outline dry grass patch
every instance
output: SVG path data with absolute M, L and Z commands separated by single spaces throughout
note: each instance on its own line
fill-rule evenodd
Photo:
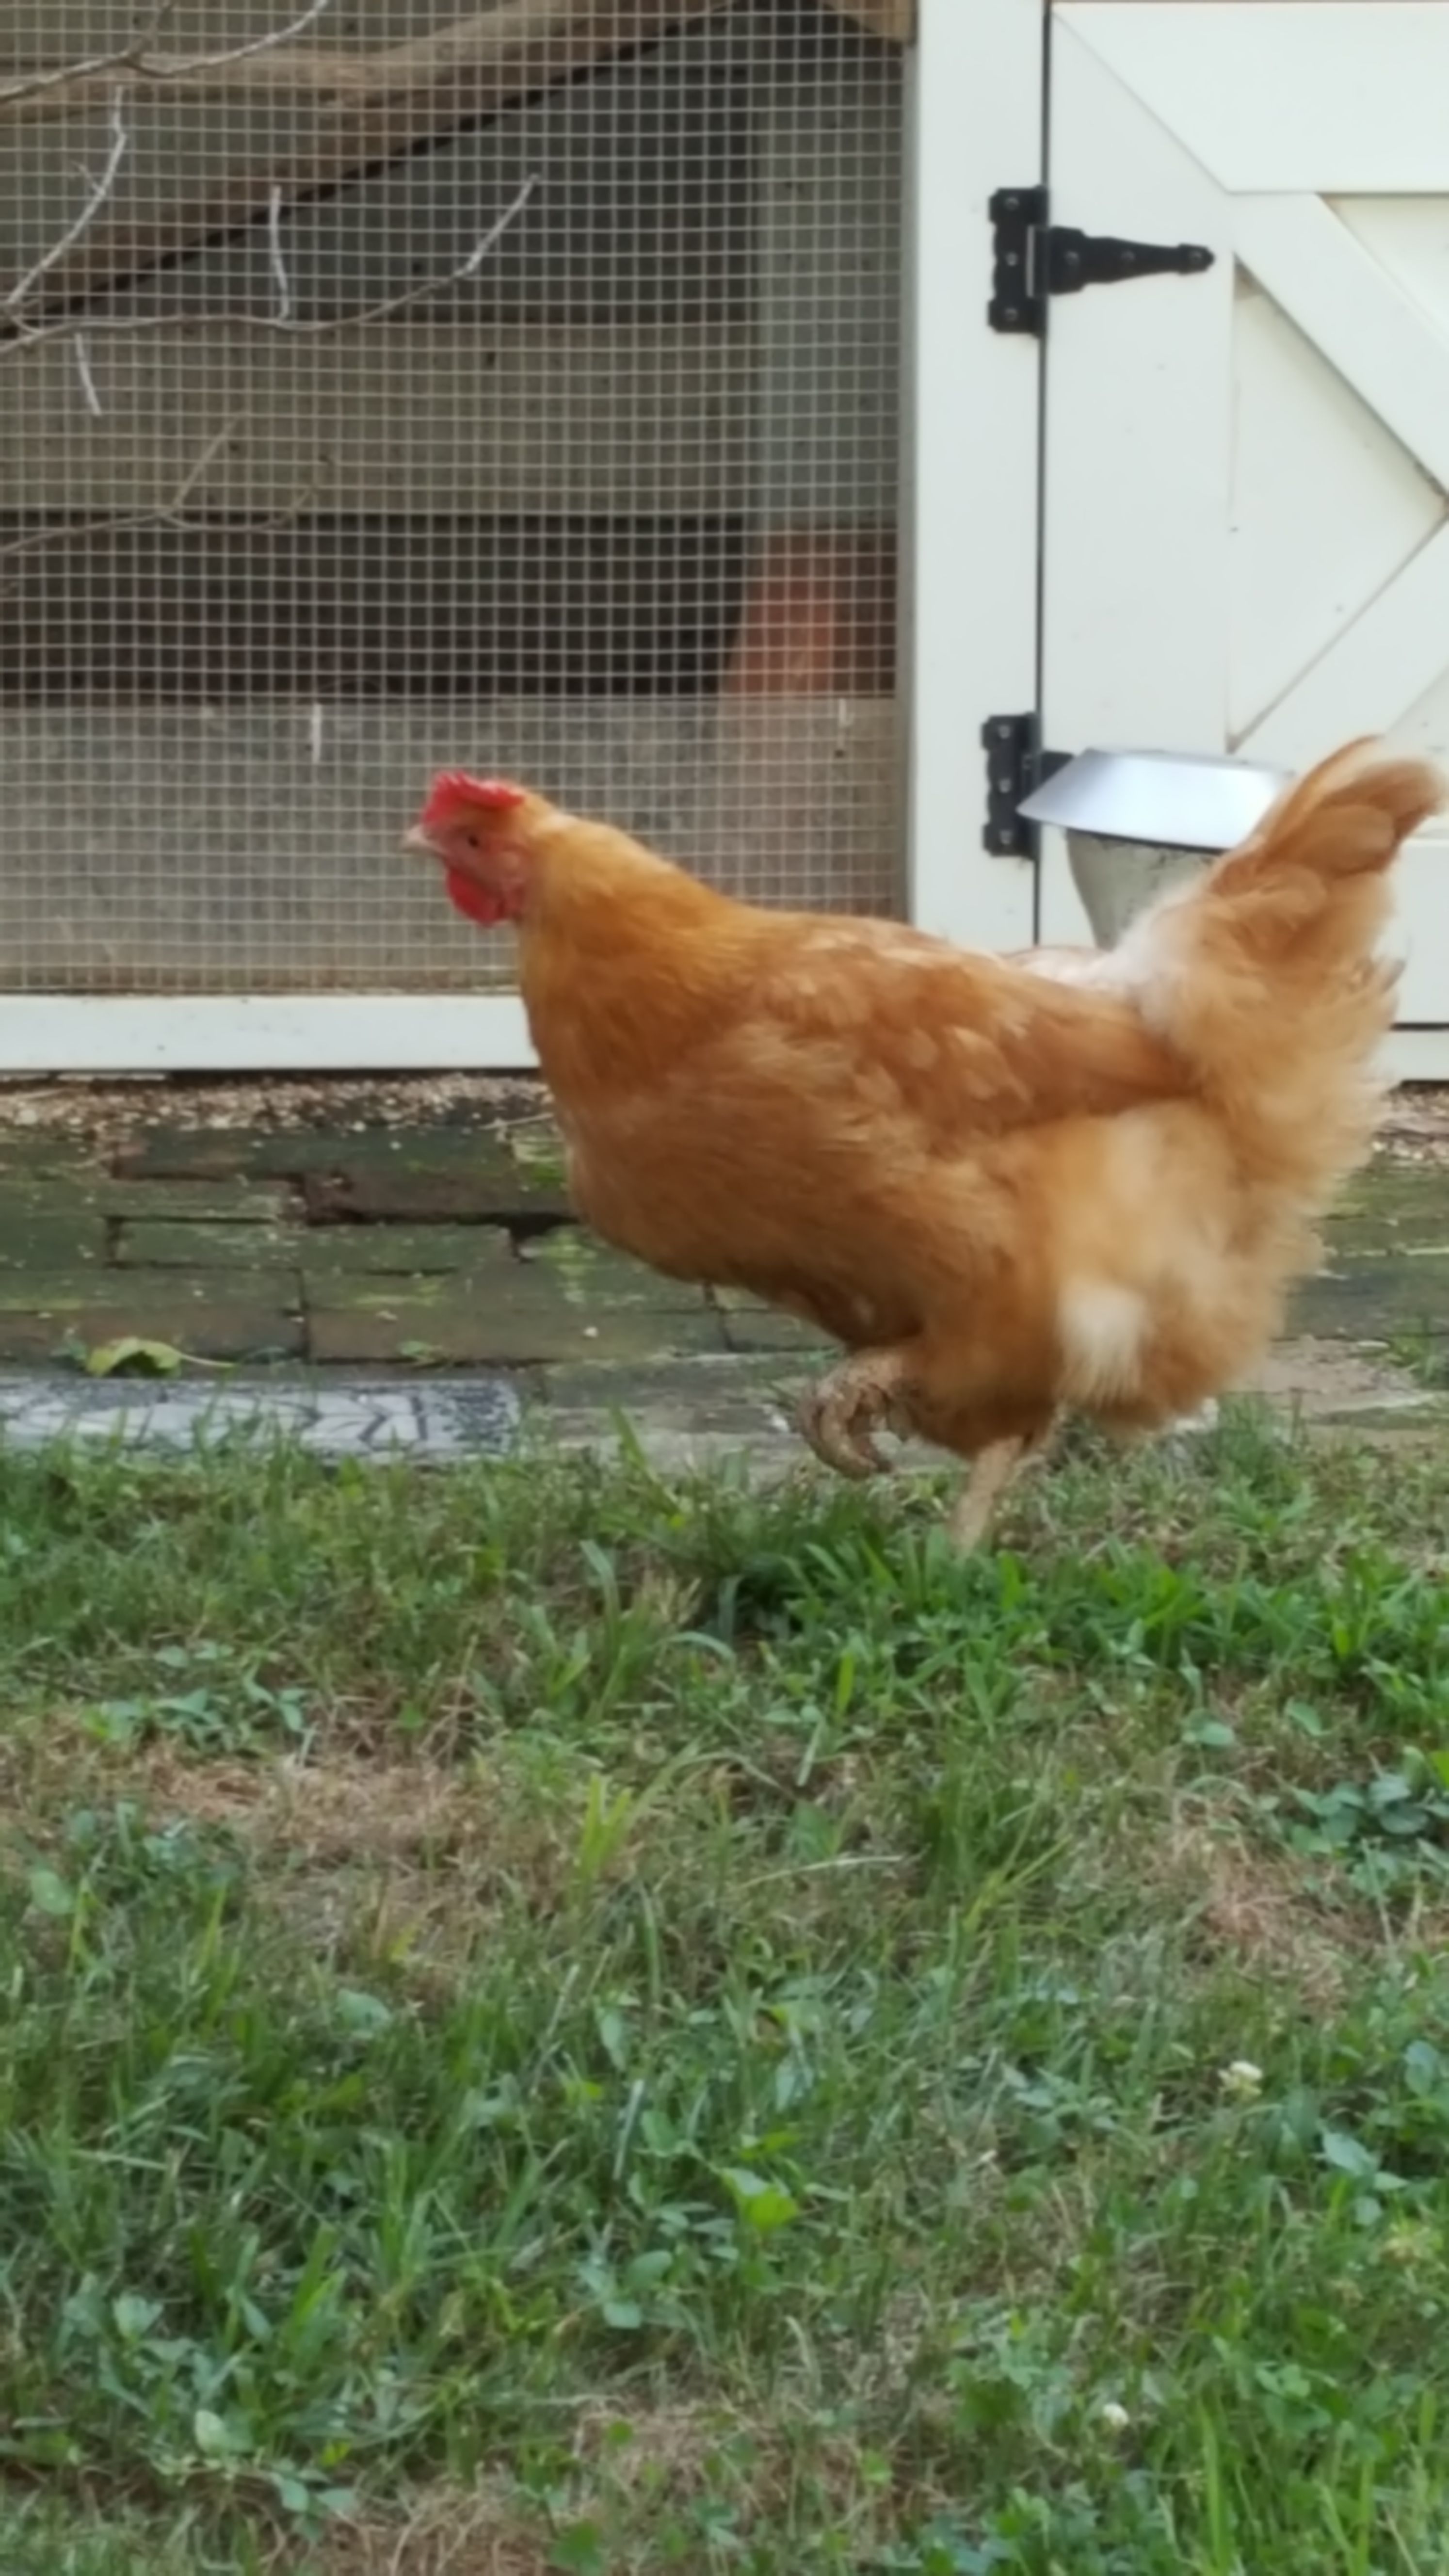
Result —
M 1185 1905 L 1196 1938 L 1217 1967 L 1225 1955 L 1240 1968 L 1291 1990 L 1306 2005 L 1327 2009 L 1337 2006 L 1362 1970 L 1366 1940 L 1353 1915 L 1337 1908 L 1330 1917 L 1308 1889 L 1302 1869 L 1285 1857 L 1250 1849 L 1233 1829 L 1198 1802 L 1185 1800 L 1175 1808 L 1161 1852 L 1147 1867 L 1163 1889 L 1176 1892 Z
M 547 2539 L 526 2529 L 517 2508 L 507 2497 L 487 2487 L 472 2494 L 449 2487 L 421 2494 L 405 2514 L 349 2517 L 334 2526 L 321 2543 L 301 2560 L 289 2553 L 279 2562 L 279 2571 L 315 2571 L 315 2576 L 549 2576 L 551 2557 Z

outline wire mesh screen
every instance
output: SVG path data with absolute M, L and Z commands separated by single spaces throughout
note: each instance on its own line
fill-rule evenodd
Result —
M 642 833 L 702 873 L 757 900 L 890 911 L 900 879 L 895 615 L 902 54 L 871 22 L 883 0 L 565 0 L 223 0 L 0 0 L 0 988 L 63 991 L 421 990 L 508 981 L 508 947 L 464 932 L 398 841 L 436 764 L 496 768 Z

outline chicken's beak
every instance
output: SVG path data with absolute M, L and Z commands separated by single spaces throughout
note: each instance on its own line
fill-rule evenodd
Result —
M 430 857 L 437 856 L 431 840 L 421 824 L 415 823 L 409 827 L 401 837 L 399 848 L 424 854 Z

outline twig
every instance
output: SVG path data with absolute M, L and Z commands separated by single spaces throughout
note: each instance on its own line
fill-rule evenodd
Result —
M 274 318 L 279 325 L 288 323 L 291 313 L 291 289 L 282 246 L 282 222 L 285 202 L 283 188 L 274 184 L 270 193 L 268 212 L 268 234 L 269 260 L 277 291 L 277 300 Z
M 123 45 L 95 55 L 66 63 L 0 88 L 0 108 L 56 88 L 116 72 L 127 72 L 137 78 L 161 82 L 193 76 L 265 53 L 308 31 L 332 5 L 332 0 L 313 0 L 286 25 L 216 54 L 181 58 L 156 57 L 152 51 L 180 0 L 158 0 L 141 32 Z
M 448 282 L 463 282 L 473 277 L 513 223 L 524 210 L 539 184 L 539 174 L 533 173 L 528 176 L 518 194 L 487 234 L 475 246 L 456 273 L 456 279 Z
M 111 142 L 106 161 L 98 178 L 92 180 L 90 197 L 70 225 L 6 293 L 0 310 L 13 315 L 37 285 L 79 241 L 113 191 L 131 141 L 125 119 L 125 90 L 118 87 L 113 94 L 110 116 Z
M 103 417 L 104 408 L 90 366 L 88 350 L 84 334 L 77 331 L 73 344 L 76 367 L 87 406 L 94 417 Z
M 168 329 L 232 328 L 264 331 L 299 338 L 313 338 L 350 328 L 372 325 L 425 302 L 454 285 L 471 281 L 494 249 L 523 212 L 540 184 L 539 173 L 530 174 L 508 206 L 457 267 L 399 293 L 350 313 L 298 320 L 290 313 L 290 288 L 284 263 L 273 262 L 272 273 L 286 297 L 287 311 L 196 314 L 185 312 L 131 316 L 88 313 L 82 323 L 69 319 L 34 327 L 12 312 L 10 342 L 0 346 L 0 360 L 83 330 L 85 334 L 142 335 Z
M 213 461 L 243 422 L 244 414 L 237 414 L 225 422 L 206 444 L 184 478 L 171 502 L 158 515 L 169 521 L 178 520 L 185 504 Z

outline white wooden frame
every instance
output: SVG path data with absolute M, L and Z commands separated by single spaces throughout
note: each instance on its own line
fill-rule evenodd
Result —
M 1033 937 L 1034 869 L 984 851 L 985 777 L 978 735 L 986 715 L 1036 704 L 1037 499 L 1040 350 L 1034 341 L 993 336 L 985 322 L 992 264 L 986 202 L 994 188 L 1041 178 L 1043 50 L 1042 0 L 918 0 L 918 36 L 909 63 L 908 290 L 911 323 L 905 393 L 903 552 L 904 693 L 908 712 L 907 874 L 909 917 L 927 928 L 980 945 L 1021 946 Z M 0 1074 L 484 1070 L 524 1069 L 534 1061 L 517 995 L 98 996 L 0 993 Z
M 150 996 L 0 995 L 0 1075 L 349 1072 L 386 1073 L 455 1070 L 503 1071 L 531 1067 L 534 1061 L 521 1000 L 514 994 L 448 995 Z
M 313 1073 L 527 1070 L 535 1064 L 521 1003 L 516 996 L 360 997 L 327 995 L 281 1000 L 270 997 L 5 997 L 0 1003 L 0 1078 L 54 1074 Z M 1401 1028 L 1386 1043 L 1385 1064 L 1394 1082 L 1442 1081 L 1444 1052 L 1442 1031 Z
M 910 743 L 907 830 L 909 915 L 919 927 L 980 947 L 1027 946 L 1035 936 L 1035 868 L 985 851 L 986 780 L 980 734 L 987 716 L 1031 710 L 1037 703 L 1041 346 L 1033 337 L 996 335 L 987 325 L 993 261 L 988 202 L 996 188 L 1037 184 L 1043 176 L 1044 14 L 1041 0 L 919 0 L 918 39 L 910 69 L 910 315 L 906 434 L 905 681 Z

